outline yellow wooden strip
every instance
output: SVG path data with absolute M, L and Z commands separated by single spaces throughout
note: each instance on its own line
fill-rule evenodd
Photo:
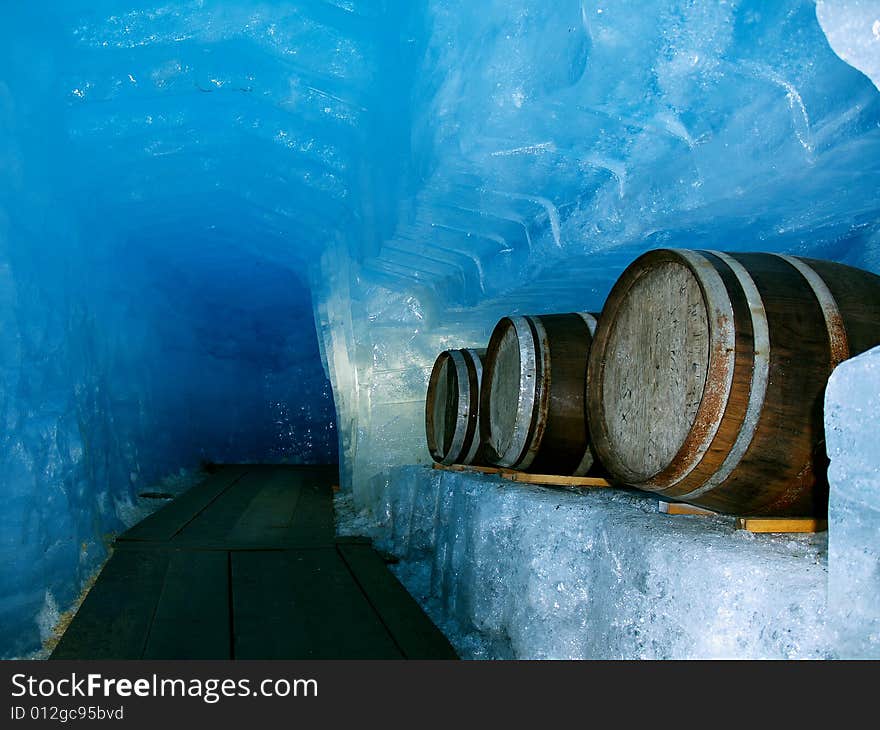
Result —
M 501 474 L 503 478 L 513 481 L 524 483 L 543 485 L 563 486 L 593 488 L 602 488 L 612 486 L 608 480 L 602 478 L 565 476 L 559 475 L 535 474 L 523 472 L 508 471 Z
M 469 465 L 462 470 L 467 471 L 473 471 L 481 473 L 492 474 L 501 474 L 509 472 L 510 470 L 503 468 L 496 467 L 474 466 Z
M 827 530 L 827 519 L 809 518 L 765 518 L 737 518 L 737 529 L 743 529 L 753 533 L 814 533 Z
M 473 472 L 491 474 L 499 474 L 511 471 L 503 468 L 471 465 L 463 465 L 459 464 L 445 465 L 434 462 L 432 466 L 434 469 L 458 472 Z
M 683 503 L 658 501 L 658 511 L 665 514 L 674 515 L 689 515 L 712 516 L 717 514 L 716 512 L 692 505 Z
M 559 475 L 535 474 L 517 471 L 505 468 L 455 464 L 451 465 L 445 465 L 433 462 L 434 469 L 458 472 L 473 472 L 491 474 L 497 474 L 512 481 L 542 485 L 600 488 L 612 486 L 607 479 L 591 477 L 579 477 Z

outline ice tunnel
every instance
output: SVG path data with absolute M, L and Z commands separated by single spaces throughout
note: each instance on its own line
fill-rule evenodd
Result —
M 0 13 L 0 403 L 4 427 L 0 449 L 0 656 L 30 656 L 107 555 L 107 539 L 140 518 L 144 490 L 209 462 L 340 463 L 342 488 L 356 509 L 379 520 L 394 493 L 393 469 L 431 463 L 423 438 L 424 390 L 438 351 L 484 343 L 499 317 L 515 311 L 598 311 L 617 276 L 640 253 L 656 246 L 778 252 L 830 259 L 880 273 L 880 6 L 854 0 L 801 0 L 792 3 L 565 0 L 96 0 L 92 2 L 5 3 Z M 571 645 L 539 649 L 528 643 L 518 655 L 572 655 Z M 503 500 L 491 508 L 495 521 L 510 507 Z M 481 599 L 458 597 L 457 611 Z

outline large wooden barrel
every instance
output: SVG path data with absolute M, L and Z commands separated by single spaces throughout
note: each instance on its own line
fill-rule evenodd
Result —
M 593 466 L 593 460 L 586 423 L 584 388 L 588 355 L 596 325 L 596 315 L 586 313 L 504 317 L 495 327 L 487 349 L 481 404 L 480 431 L 487 459 L 498 466 L 542 473 L 583 475 Z
M 433 459 L 440 464 L 478 464 L 479 438 L 478 420 L 483 363 L 485 349 L 444 350 L 435 361 L 429 381 L 426 403 L 426 432 L 428 448 Z
M 591 352 L 587 388 L 589 426 L 596 454 L 610 474 L 622 483 L 718 511 L 743 515 L 805 516 L 827 513 L 827 458 L 824 451 L 823 396 L 828 377 L 837 363 L 880 343 L 880 276 L 835 263 L 766 253 L 730 253 L 666 249 L 650 251 L 629 265 L 613 288 L 606 303 Z

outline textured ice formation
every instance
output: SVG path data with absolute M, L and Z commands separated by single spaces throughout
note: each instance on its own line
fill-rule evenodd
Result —
M 658 513 L 657 499 L 647 495 L 613 490 L 577 491 L 525 486 L 490 476 L 435 471 L 418 466 L 393 469 L 388 479 L 385 548 L 401 558 L 397 574 L 452 638 L 460 652 L 466 657 L 649 659 L 672 658 L 820 658 L 835 654 L 825 625 L 826 544 L 825 535 L 770 536 L 737 531 L 731 518 L 676 516 Z
M 817 255 L 877 270 L 880 263 L 880 94 L 872 80 L 867 3 L 649 0 L 635 4 L 576 0 L 292 0 L 96 0 L 92 2 L 5 3 L 0 13 L 0 379 L 0 466 L 4 475 L 0 533 L 0 655 L 27 653 L 37 645 L 47 594 L 62 611 L 102 556 L 104 535 L 119 529 L 143 487 L 203 459 L 330 460 L 339 452 L 354 509 L 376 511 L 385 501 L 388 468 L 427 462 L 422 423 L 425 382 L 439 350 L 484 344 L 496 320 L 505 314 L 597 310 L 620 271 L 645 248 L 668 245 Z
M 816 4 L 817 17 L 831 46 L 840 57 L 864 73 L 880 88 L 880 2 L 876 0 L 818 0 Z
M 829 504 L 829 602 L 842 656 L 853 658 L 880 658 L 880 440 L 880 347 L 839 365 L 830 379 L 825 400 L 826 443 L 830 459 L 829 478 L 831 486 Z
M 339 409 L 346 483 L 363 507 L 375 499 L 371 478 L 398 464 L 427 462 L 428 454 L 421 437 L 424 388 L 433 359 L 444 348 L 484 345 L 496 320 L 504 314 L 597 310 L 620 271 L 642 250 L 659 246 L 774 251 L 828 258 L 880 271 L 880 93 L 868 77 L 838 56 L 843 45 L 864 37 L 864 24 L 855 23 L 854 2 L 795 3 L 650 1 L 636 4 L 577 0 L 550 3 L 534 0 L 417 2 L 410 47 L 422 47 L 410 93 L 411 145 L 395 224 L 356 266 L 337 249 L 325 253 L 325 269 L 334 272 L 318 311 Z
M 259 11 L 248 3 L 100 2 L 90 3 L 4 3 L 0 13 L 0 416 L 4 425 L 0 439 L 0 656 L 25 655 L 37 648 L 49 617 L 66 609 L 105 554 L 107 538 L 144 513 L 140 494 L 180 468 L 196 469 L 201 461 L 335 461 L 338 441 L 333 401 L 315 330 L 311 266 L 327 235 L 309 223 L 314 216 L 343 219 L 332 211 L 340 194 L 340 129 L 347 129 L 339 94 L 319 95 L 321 83 L 301 83 L 286 61 L 297 48 L 321 46 L 312 63 L 332 65 L 338 78 L 356 59 L 344 40 L 316 31 L 302 14 L 281 5 Z M 366 83 L 360 70 L 350 86 Z

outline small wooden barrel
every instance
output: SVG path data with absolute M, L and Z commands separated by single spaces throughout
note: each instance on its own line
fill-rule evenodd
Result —
M 626 269 L 609 294 L 590 357 L 587 390 L 589 425 L 597 457 L 615 480 L 717 511 L 742 515 L 797 516 L 823 515 L 827 509 L 827 458 L 824 451 L 823 396 L 828 377 L 837 363 L 880 343 L 880 276 L 835 263 L 773 254 L 655 249 L 643 255 Z
M 433 459 L 440 464 L 478 464 L 479 436 L 478 419 L 480 399 L 480 387 L 483 370 L 484 349 L 445 350 L 436 360 L 429 381 L 426 404 L 426 432 L 428 448 Z
M 480 431 L 487 459 L 498 466 L 539 473 L 582 476 L 591 469 L 593 460 L 586 423 L 584 388 L 588 355 L 597 321 L 595 315 L 586 313 L 504 317 L 495 327 L 487 351 L 481 404 Z

